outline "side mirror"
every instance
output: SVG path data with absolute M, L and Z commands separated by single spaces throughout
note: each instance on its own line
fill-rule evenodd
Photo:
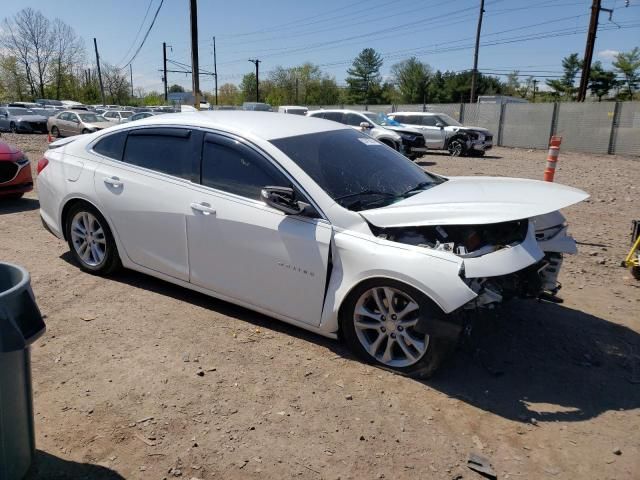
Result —
M 365 129 L 369 129 L 373 128 L 373 125 L 371 123 L 367 122 L 362 122 L 361 121 L 360 126 L 363 130 Z
M 443 127 L 444 129 L 444 124 L 440 122 L 438 122 L 434 125 L 437 127 L 442 129 Z
M 295 191 L 289 187 L 269 186 L 265 186 L 261 191 L 262 200 L 268 205 L 281 211 L 288 215 L 297 215 L 303 213 L 307 205 L 295 199 Z

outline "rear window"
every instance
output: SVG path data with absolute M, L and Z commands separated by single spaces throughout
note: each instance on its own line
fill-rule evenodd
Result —
M 94 145 L 93 150 L 98 153 L 107 157 L 117 160 L 122 160 L 124 148 L 127 136 L 127 131 L 123 132 L 120 132 L 109 135 L 99 141 Z
M 175 128 L 150 128 L 130 131 L 126 145 L 123 161 L 127 163 L 170 175 L 191 180 L 192 163 L 194 156 L 198 155 L 190 130 Z

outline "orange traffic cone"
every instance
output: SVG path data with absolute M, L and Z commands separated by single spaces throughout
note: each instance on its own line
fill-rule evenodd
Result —
M 547 159 L 546 168 L 544 172 L 544 181 L 550 182 L 554 182 L 554 177 L 556 166 L 558 159 L 561 141 L 562 141 L 562 137 L 558 136 L 551 136 L 550 144 Z
M 50 143 L 52 142 L 52 137 L 50 133 L 51 132 L 46 132 L 48 133 L 47 142 Z

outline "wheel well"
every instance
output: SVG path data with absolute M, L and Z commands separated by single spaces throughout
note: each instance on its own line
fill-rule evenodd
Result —
M 388 139 L 384 138 L 386 139 L 381 139 L 380 142 L 388 146 L 389 146 L 395 150 L 397 150 L 398 149 L 396 143 L 392 140 Z
M 447 147 L 453 141 L 459 139 L 460 139 L 466 142 L 468 138 L 466 134 L 461 133 L 457 133 L 451 137 L 447 139 L 446 138 L 445 147 Z
M 81 204 L 85 204 L 93 208 L 97 209 L 97 207 L 90 202 L 83 199 L 77 198 L 73 198 L 68 201 L 64 206 L 61 215 L 61 227 L 63 238 L 67 240 L 66 236 L 66 232 L 67 228 L 66 228 L 68 212 L 76 205 Z

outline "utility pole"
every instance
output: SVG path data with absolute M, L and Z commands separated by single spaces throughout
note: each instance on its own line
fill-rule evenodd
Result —
M 168 94 L 167 73 L 167 63 L 166 48 L 167 46 L 165 42 L 163 42 L 163 72 L 164 94 L 164 99 L 166 103 L 168 100 Z
M 533 91 L 532 102 L 535 103 L 536 94 L 537 88 L 537 83 L 540 82 L 536 79 L 533 79 Z
M 601 0 L 593 0 L 591 8 L 591 14 L 589 28 L 585 50 L 582 72 L 578 93 L 577 100 L 581 102 L 585 100 L 589 81 L 591 66 L 597 31 L 600 11 L 605 11 L 609 13 L 610 20 L 613 10 L 604 8 L 601 7 Z
M 191 38 L 192 73 L 192 87 L 194 98 L 195 107 L 198 111 L 200 108 L 199 83 L 199 75 L 198 44 L 197 8 L 197 0 L 190 0 L 190 16 Z
M 256 74 L 255 72 L 256 80 L 256 102 L 259 102 L 259 63 L 261 63 L 261 60 L 257 59 L 250 59 L 247 61 L 249 61 L 255 64 L 255 68 Z
M 131 93 L 131 97 L 134 97 L 133 79 L 132 72 L 132 65 L 131 63 L 129 64 L 130 70 L 130 77 Z
M 218 104 L 218 82 L 217 71 L 216 50 L 216 45 L 215 36 L 213 36 L 213 45 L 214 67 L 214 71 L 215 93 L 215 101 L 216 107 Z
M 482 23 L 484 11 L 484 0 L 480 0 L 480 9 L 477 27 L 474 56 L 474 61 L 472 74 L 471 85 L 470 102 L 474 103 L 475 99 L 477 78 L 478 72 L 477 68 L 478 66 L 478 57 L 480 40 Z
M 98 74 L 101 93 L 102 103 L 104 107 L 106 105 L 105 101 L 104 90 L 101 73 L 100 62 L 98 51 L 97 42 L 96 38 L 94 36 L 94 44 L 96 59 Z

